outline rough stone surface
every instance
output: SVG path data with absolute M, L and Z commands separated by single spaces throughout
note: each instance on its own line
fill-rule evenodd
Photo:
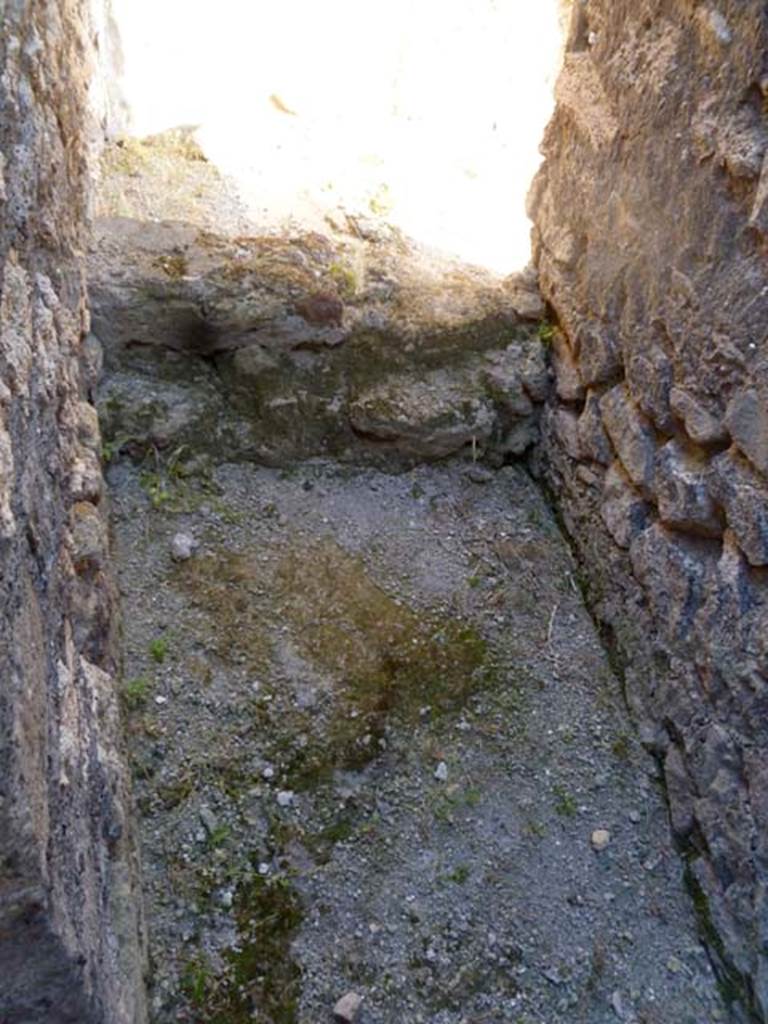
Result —
M 126 448 L 135 454 L 187 449 L 278 466 L 299 458 L 331 455 L 348 461 L 441 458 L 465 448 L 498 462 L 524 453 L 538 438 L 538 408 L 551 386 L 543 348 L 528 320 L 543 309 L 533 274 L 502 279 L 429 252 L 390 228 L 362 238 L 358 230 L 329 227 L 328 234 L 244 235 L 225 216 L 213 232 L 209 214 L 190 202 L 185 223 L 160 220 L 169 200 L 158 193 L 149 223 L 144 205 L 112 194 L 129 167 L 142 176 L 142 195 L 157 188 L 153 161 L 162 159 L 163 175 L 180 195 L 198 178 L 201 158 L 172 133 L 106 153 L 97 207 L 100 212 L 89 262 L 89 286 L 95 334 L 103 344 L 108 378 L 97 394 L 101 420 L 112 454 Z M 223 187 L 210 168 L 209 204 L 220 203 Z M 114 217 L 116 207 L 133 215 Z
M 768 27 L 764 5 L 753 0 L 694 5 L 673 0 L 594 0 L 575 5 L 565 61 L 557 89 L 557 108 L 544 137 L 545 161 L 529 195 L 535 256 L 543 293 L 566 340 L 553 364 L 558 375 L 552 411 L 544 416 L 544 470 L 583 563 L 595 610 L 624 660 L 627 696 L 649 747 L 663 760 L 674 832 L 689 845 L 691 888 L 719 968 L 759 1020 L 768 1020 L 768 955 L 764 941 L 768 866 L 758 838 L 765 827 L 760 792 L 768 749 L 765 569 L 768 559 L 768 420 L 766 412 L 768 285 L 764 256 L 768 223 L 768 127 L 765 110 Z M 601 486 L 593 467 L 607 460 L 599 430 L 603 428 L 617 459 Z M 562 418 L 581 412 L 577 445 Z M 575 379 L 590 387 L 584 404 L 578 397 Z
M 82 259 L 85 241 L 89 138 L 86 83 L 95 57 L 87 5 L 79 0 L 29 0 L 2 5 L 0 41 L 0 440 L 0 944 L 0 1019 L 11 1022 L 136 1024 L 144 1020 L 142 915 L 127 773 L 122 759 L 115 679 L 117 668 L 113 584 L 107 568 L 107 539 L 99 457 L 100 437 L 94 410 L 87 405 L 82 340 L 88 332 Z
M 142 833 L 153 968 L 150 996 L 155 1024 L 250 1019 L 256 1004 L 264 1021 L 331 1022 L 333 1007 L 346 992 L 364 997 L 360 1022 L 614 1024 L 613 994 L 620 991 L 627 1022 L 721 1024 L 731 1019 L 698 936 L 693 908 L 683 885 L 684 859 L 674 850 L 655 767 L 636 739 L 617 679 L 575 581 L 576 567 L 546 501 L 522 465 L 505 466 L 479 487 L 459 460 L 429 463 L 398 473 L 311 459 L 287 471 L 244 463 L 216 465 L 209 481 L 188 481 L 181 505 L 154 507 L 138 469 L 126 457 L 112 466 L 115 548 L 125 612 L 126 668 L 146 685 L 135 696 L 130 732 Z M 741 814 L 743 791 L 713 770 L 727 739 L 711 732 L 696 763 L 700 784 L 718 792 L 718 813 Z M 168 549 L 180 529 L 201 539 L 196 558 L 175 564 Z M 162 636 L 166 655 L 161 663 L 151 653 Z

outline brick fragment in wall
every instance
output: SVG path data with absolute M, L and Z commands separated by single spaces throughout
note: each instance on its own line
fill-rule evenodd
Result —
M 573 403 L 582 401 L 585 393 L 584 384 L 580 376 L 578 366 L 563 332 L 555 330 L 552 342 L 552 362 L 555 375 L 556 392 L 559 398 L 565 402 Z
M 768 478 L 768 400 L 754 388 L 747 388 L 736 393 L 731 400 L 726 411 L 726 424 L 734 442 L 741 451 L 758 470 Z
M 652 424 L 637 408 L 632 400 L 626 384 L 621 382 L 602 396 L 600 406 L 604 427 L 618 457 L 631 480 L 647 498 L 654 499 L 656 440 Z
M 711 488 L 716 501 L 723 507 L 726 519 L 748 561 L 754 566 L 768 566 L 768 481 L 760 474 L 736 450 L 732 449 L 712 459 L 711 467 Z
M 691 452 L 675 439 L 659 448 L 656 460 L 656 491 L 659 519 L 667 525 L 679 529 L 714 537 L 720 536 L 724 530 L 721 520 L 709 491 L 708 480 L 708 467 L 705 461 Z
M 698 444 L 706 446 L 724 443 L 729 436 L 723 420 L 714 415 L 698 400 L 692 395 L 680 387 L 672 387 L 669 396 L 671 410 L 682 422 L 689 437 Z
M 618 346 L 610 330 L 598 322 L 585 322 L 579 329 L 575 346 L 578 354 L 578 363 L 581 379 L 587 388 L 610 382 L 620 374 L 622 366 Z
M 613 450 L 603 426 L 600 410 L 600 396 L 590 390 L 587 395 L 582 413 L 579 418 L 578 429 L 579 446 L 584 457 L 604 466 L 609 466 L 614 459 Z
M 605 474 L 600 511 L 601 519 L 616 543 L 622 548 L 628 549 L 633 539 L 645 530 L 651 520 L 652 508 L 632 484 L 619 462 L 614 462 Z

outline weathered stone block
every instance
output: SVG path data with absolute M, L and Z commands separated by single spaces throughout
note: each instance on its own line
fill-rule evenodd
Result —
M 600 323 L 586 322 L 578 331 L 576 342 L 579 369 L 582 380 L 587 387 L 592 387 L 610 382 L 619 376 L 622 368 L 619 347 L 610 330 Z
M 644 587 L 650 605 L 667 641 L 676 647 L 690 637 L 695 625 L 697 614 L 703 605 L 711 587 L 716 565 L 716 555 L 713 542 L 698 542 L 671 531 L 659 524 L 655 524 L 634 539 L 630 547 L 630 555 L 634 574 Z
M 584 384 L 579 373 L 578 365 L 562 332 L 555 330 L 552 345 L 552 363 L 555 374 L 555 382 L 557 395 L 562 401 L 571 403 L 579 402 L 583 399 L 585 392 Z
M 626 384 L 619 384 L 602 396 L 600 406 L 604 427 L 619 458 L 630 479 L 646 497 L 654 498 L 656 444 L 655 433 L 651 423 L 637 408 L 632 400 Z
M 715 458 L 712 463 L 712 490 L 716 499 L 724 508 L 727 521 L 749 562 L 755 566 L 768 565 L 768 483 L 742 456 L 732 450 Z
M 583 459 L 579 436 L 579 419 L 577 414 L 570 409 L 562 407 L 556 407 L 547 410 L 547 428 L 556 442 L 567 454 L 572 459 L 576 461 Z
M 708 468 L 706 462 L 685 448 L 674 439 L 661 447 L 656 460 L 656 492 L 659 517 L 666 525 L 708 536 L 720 536 L 723 528 L 721 520 L 708 489 Z
M 490 400 L 479 395 L 471 380 L 457 379 L 441 370 L 428 375 L 421 381 L 405 377 L 386 380 L 358 397 L 350 406 L 350 420 L 355 431 L 363 435 L 390 443 L 403 454 L 427 458 L 442 458 L 472 444 L 482 446 L 491 436 L 496 420 Z
M 756 389 L 749 388 L 737 393 L 730 402 L 726 414 L 726 423 L 734 442 L 748 459 L 764 476 L 768 477 L 768 404 Z
M 666 755 L 664 762 L 664 774 L 670 807 L 670 813 L 672 828 L 678 839 L 684 839 L 689 836 L 694 826 L 693 803 L 694 797 L 692 784 L 680 751 L 672 745 Z
M 652 508 L 632 484 L 623 469 L 620 463 L 614 463 L 605 475 L 600 513 L 603 522 L 616 543 L 621 547 L 627 549 L 635 537 L 645 530 L 651 519 Z
M 670 391 L 670 406 L 673 413 L 682 420 L 688 435 L 694 442 L 705 446 L 723 443 L 728 438 L 728 433 L 722 420 L 709 411 L 705 406 L 692 395 L 680 387 L 672 387 Z
M 593 392 L 589 392 L 587 396 L 582 414 L 579 418 L 578 429 L 579 444 L 584 457 L 605 466 L 609 466 L 613 460 L 614 456 L 613 449 L 603 426 L 600 408 L 600 397 Z
M 670 394 L 673 377 L 671 364 L 662 351 L 651 345 L 639 352 L 635 352 L 628 361 L 627 378 L 629 389 L 637 406 L 655 425 L 659 430 L 670 433 L 674 426 L 670 406 Z

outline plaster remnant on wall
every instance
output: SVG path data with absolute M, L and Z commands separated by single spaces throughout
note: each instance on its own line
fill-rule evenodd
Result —
M 618 133 L 618 120 L 610 100 L 603 87 L 600 77 L 590 54 L 586 53 L 571 53 L 566 55 L 561 73 L 555 91 L 556 99 L 561 108 L 568 111 L 576 125 L 589 139 L 594 148 L 606 147 L 613 141 Z
M 723 46 L 729 46 L 733 41 L 733 34 L 724 15 L 714 7 L 705 7 L 697 12 L 700 21 L 704 28 L 715 38 L 717 42 Z
M 31 331 L 31 316 L 29 280 L 26 272 L 19 264 L 17 255 L 11 250 L 5 263 L 2 276 L 2 297 L 0 301 L 0 365 L 4 366 L 4 376 L 15 395 L 24 396 L 28 391 L 28 378 L 32 360 Z
M 0 537 L 8 539 L 15 533 L 16 526 L 11 504 L 15 478 L 15 467 L 11 439 L 4 423 L 4 414 L 0 406 Z

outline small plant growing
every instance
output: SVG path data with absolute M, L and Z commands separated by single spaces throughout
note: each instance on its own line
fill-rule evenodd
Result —
M 448 876 L 448 880 L 457 884 L 465 884 L 470 875 L 470 868 L 466 865 L 461 864 L 457 866 Z
M 205 1004 L 212 979 L 210 969 L 205 960 L 202 956 L 188 962 L 184 970 L 181 980 L 182 989 L 190 1001 L 195 1007 L 200 1008 Z
M 577 811 L 577 803 L 575 797 L 561 786 L 554 786 L 555 802 L 555 810 L 558 815 L 566 817 L 574 817 Z
M 625 733 L 621 733 L 616 739 L 612 745 L 612 751 L 615 757 L 623 761 L 627 761 L 630 756 L 630 741 L 629 736 Z
M 354 270 L 338 261 L 334 261 L 330 266 L 328 270 L 329 275 L 335 283 L 339 293 L 344 298 L 351 298 L 355 296 L 358 290 L 358 280 Z
M 151 657 L 157 664 L 161 664 L 165 661 L 168 651 L 168 641 L 167 637 L 162 636 L 154 639 L 150 642 L 148 650 Z
M 230 829 L 228 825 L 223 824 L 215 827 L 210 833 L 208 839 L 208 845 L 212 848 L 217 848 L 222 846 L 226 841 L 230 834 Z
M 137 677 L 125 682 L 123 686 L 121 695 L 123 703 L 126 709 L 130 711 L 135 711 L 142 707 L 146 702 L 148 698 L 151 686 L 149 680 L 145 677 Z
M 555 328 L 554 325 L 547 321 L 543 321 L 539 324 L 537 333 L 540 342 L 545 345 L 551 344 L 553 340 Z
M 149 499 L 153 509 L 159 510 L 166 506 L 173 496 L 170 491 L 166 486 L 165 482 L 161 474 L 157 472 L 145 472 L 140 475 L 139 480 L 141 486 Z

